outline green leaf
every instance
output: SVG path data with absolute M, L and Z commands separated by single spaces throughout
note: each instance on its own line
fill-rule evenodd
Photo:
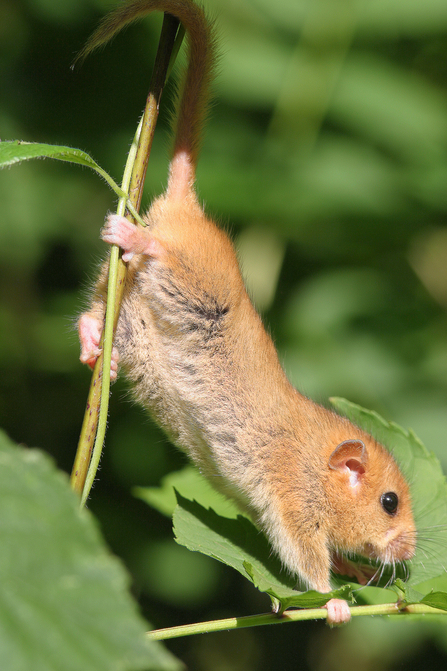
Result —
M 79 500 L 70 489 L 66 476 L 56 470 L 49 457 L 37 450 L 16 447 L 4 434 L 0 432 L 0 669 L 44 671 L 107 671 L 131 669 L 174 670 L 179 668 L 178 662 L 160 646 L 145 639 L 146 626 L 128 592 L 129 579 L 120 563 L 107 552 L 90 512 L 79 509 Z
M 404 601 L 408 604 L 412 604 L 419 603 L 423 599 L 424 595 L 421 593 L 408 586 L 408 584 L 398 578 L 395 582 L 391 587 L 392 590 L 396 592 L 400 601 Z
M 174 489 L 187 499 L 196 501 L 205 507 L 210 507 L 217 513 L 226 517 L 236 517 L 242 513 L 235 504 L 212 488 L 206 479 L 192 466 L 188 466 L 181 470 L 170 473 L 163 478 L 160 487 L 137 487 L 133 489 L 134 495 L 168 517 L 172 517 L 177 503 Z
M 4 141 L 0 142 L 0 167 L 6 167 L 22 161 L 38 158 L 51 158 L 79 164 L 94 169 L 106 179 L 110 185 L 113 181 L 113 188 L 122 191 L 119 187 L 107 173 L 86 153 L 81 150 L 64 146 L 25 142 L 18 140 L 12 141 Z
M 302 593 L 295 589 L 296 580 L 281 570 L 281 563 L 272 553 L 271 548 L 266 538 L 247 518 L 240 516 L 236 519 L 230 519 L 218 516 L 214 511 L 205 509 L 196 502 L 190 501 L 177 494 L 178 505 L 174 513 L 174 530 L 176 541 L 190 550 L 197 551 L 212 557 L 232 567 L 252 582 L 262 592 L 268 593 L 274 603 L 280 602 L 282 610 L 290 606 L 309 607 L 323 606 L 330 598 L 352 598 L 349 586 L 324 595 L 313 592 Z
M 344 599 L 355 602 L 351 588 L 348 584 L 325 594 L 320 593 L 314 590 L 309 590 L 306 592 L 300 592 L 297 590 L 286 591 L 281 588 L 281 597 L 280 599 L 278 587 L 272 584 L 268 579 L 268 575 L 259 571 L 248 562 L 244 562 L 244 567 L 254 585 L 259 591 L 268 593 L 271 597 L 273 601 L 278 600 L 281 604 L 281 611 L 290 607 L 309 608 L 315 608 L 324 606 L 329 599 L 336 598 Z
M 444 610 L 447 610 L 447 592 L 431 592 L 422 599 L 420 603 L 436 608 Z
M 126 198 L 126 208 L 131 212 L 133 217 L 142 225 L 146 225 L 128 199 L 128 195 L 124 192 L 108 173 L 102 168 L 84 151 L 70 147 L 27 142 L 15 140 L 0 142 L 0 168 L 6 167 L 27 160 L 38 158 L 50 158 L 69 162 L 88 167 L 96 171 L 109 185 L 119 198 Z
M 0 168 L 6 167 L 27 160 L 39 158 L 50 158 L 78 164 L 92 169 L 102 176 L 119 197 L 127 197 L 109 174 L 103 169 L 85 152 L 81 150 L 64 146 L 51 145 L 38 143 L 32 143 L 16 140 L 0 142 Z
M 400 579 L 397 579 L 390 589 L 397 593 L 399 602 L 403 605 L 408 605 L 421 604 L 430 606 L 442 610 L 447 610 L 447 592 L 443 591 L 435 591 L 431 590 L 428 594 L 424 595 L 410 587 Z
M 395 423 L 388 422 L 379 415 L 341 398 L 332 398 L 331 402 L 336 409 L 365 430 L 390 449 L 410 484 L 413 508 L 418 536 L 417 550 L 414 559 L 408 564 L 410 572 L 408 584 L 414 586 L 428 580 L 445 574 L 447 538 L 447 489 L 446 480 L 437 457 L 425 447 L 411 430 L 407 431 Z

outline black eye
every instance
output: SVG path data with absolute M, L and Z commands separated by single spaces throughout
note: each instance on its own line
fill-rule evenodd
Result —
M 398 505 L 398 496 L 393 492 L 387 492 L 380 497 L 381 504 L 383 508 L 389 515 L 393 515 L 396 513 Z

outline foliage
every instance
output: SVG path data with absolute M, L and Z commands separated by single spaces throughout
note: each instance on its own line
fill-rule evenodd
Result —
M 158 645 L 144 639 L 145 626 L 128 594 L 128 578 L 121 564 L 106 551 L 91 514 L 80 510 L 78 498 L 70 491 L 67 478 L 55 469 L 48 456 L 38 450 L 18 448 L 1 432 L 0 437 L 0 507 L 2 514 L 0 533 L 0 579 L 2 586 L 0 614 L 0 660 L 3 668 L 43 671 L 77 670 L 146 669 L 173 671 L 180 668 L 178 663 Z
M 281 571 L 281 566 L 277 558 L 272 555 L 272 551 L 266 539 L 252 523 L 241 515 L 234 521 L 219 516 L 212 510 L 207 509 L 178 495 L 178 505 L 174 514 L 174 532 L 178 543 L 185 545 L 188 549 L 206 554 L 234 568 L 257 587 L 262 592 L 268 593 L 275 607 L 280 606 L 281 611 L 291 607 L 321 607 L 331 598 L 345 598 L 352 601 L 352 594 L 349 588 L 345 587 L 325 595 L 320 594 L 314 591 L 300 592 L 293 588 L 295 579 Z

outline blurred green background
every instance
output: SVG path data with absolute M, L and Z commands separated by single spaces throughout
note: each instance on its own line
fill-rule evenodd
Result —
M 358 0 L 207 0 L 205 4 L 217 21 L 222 53 L 213 106 L 198 173 L 198 191 L 208 210 L 236 238 L 248 286 L 276 342 L 289 377 L 303 392 L 324 403 L 331 396 L 344 396 L 414 430 L 447 468 L 447 3 L 443 0 Z M 93 172 L 59 162 L 41 161 L 16 166 L 0 173 L 0 279 L 0 423 L 14 440 L 49 451 L 62 469 L 71 470 L 89 382 L 89 372 L 79 364 L 75 319 L 87 304 L 88 288 L 105 251 L 98 234 L 106 211 L 115 207 L 112 194 Z M 161 21 L 159 15 L 131 28 L 73 72 L 72 59 L 110 4 L 101 0 L 0 0 L 0 137 L 74 146 L 87 151 L 119 182 L 137 120 L 143 108 Z M 123 558 L 133 577 L 133 589 L 144 613 L 156 627 L 266 611 L 269 602 L 230 569 L 174 544 L 170 521 L 133 496 L 133 486 L 157 486 L 165 473 L 182 468 L 187 461 L 130 401 L 124 380 L 113 387 L 106 452 L 90 504 L 112 550 Z M 444 669 L 447 661 L 447 631 L 442 621 L 403 621 L 359 618 L 348 627 L 334 632 L 321 623 L 253 629 L 173 641 L 167 646 L 193 669 L 220 671 L 373 669 Z M 167 108 L 172 92 L 168 86 L 148 172 L 145 203 L 164 188 L 167 166 Z

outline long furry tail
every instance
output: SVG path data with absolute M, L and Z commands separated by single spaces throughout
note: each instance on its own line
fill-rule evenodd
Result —
M 184 26 L 188 40 L 188 67 L 178 92 L 173 119 L 174 141 L 174 158 L 180 154 L 188 156 L 194 178 L 204 122 L 208 111 L 210 95 L 210 87 L 216 63 L 216 44 L 212 22 L 207 19 L 202 8 L 193 3 L 192 0 L 130 0 L 106 15 L 96 30 L 91 36 L 76 58 L 75 63 L 81 62 L 94 50 L 104 45 L 116 35 L 121 29 L 154 11 L 166 12 L 178 18 Z

